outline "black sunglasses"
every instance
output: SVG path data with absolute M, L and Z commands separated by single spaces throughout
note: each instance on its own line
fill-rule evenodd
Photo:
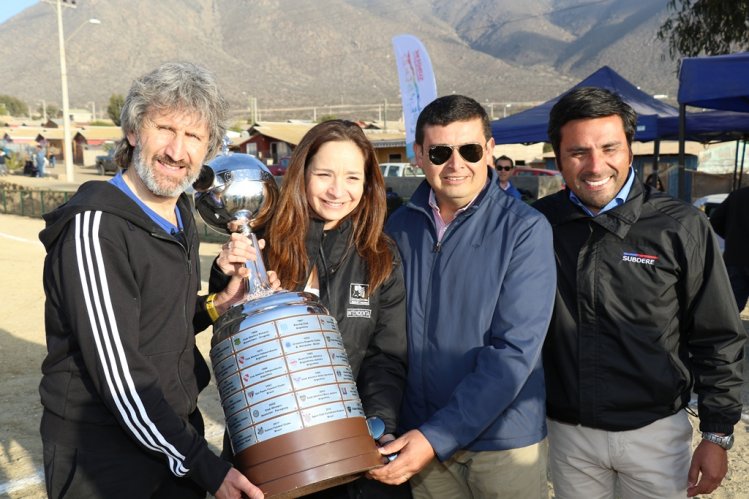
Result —
M 515 167 L 513 166 L 503 166 L 497 165 L 496 168 L 499 171 L 510 171 Z
M 428 155 L 431 163 L 437 166 L 444 164 L 453 155 L 453 150 L 457 148 L 460 155 L 465 161 L 473 163 L 480 161 L 484 154 L 484 145 L 477 143 L 469 143 L 460 145 L 434 145 L 430 146 Z

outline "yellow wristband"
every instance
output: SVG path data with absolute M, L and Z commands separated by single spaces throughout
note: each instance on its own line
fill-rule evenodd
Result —
M 219 313 L 214 304 L 214 300 L 216 296 L 216 292 L 212 294 L 209 294 L 206 298 L 205 306 L 210 318 L 213 323 L 219 318 Z

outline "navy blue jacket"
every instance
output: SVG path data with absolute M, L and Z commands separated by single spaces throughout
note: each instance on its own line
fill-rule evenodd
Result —
M 406 283 L 409 370 L 400 423 L 402 431 L 419 429 L 429 441 L 440 460 L 445 460 L 461 449 L 480 451 L 519 448 L 539 442 L 546 436 L 544 375 L 541 363 L 541 352 L 552 311 L 556 278 L 551 229 L 544 217 L 524 203 L 500 191 L 495 170 L 489 169 L 490 180 L 470 208 L 456 217 L 439 243 L 428 198 L 431 188 L 426 181 L 419 186 L 408 203 L 389 218 L 386 230 L 395 240 L 401 252 Z

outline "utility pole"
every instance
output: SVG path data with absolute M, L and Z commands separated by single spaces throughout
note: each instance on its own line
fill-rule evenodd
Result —
M 62 94 L 64 139 L 63 140 L 64 159 L 66 175 L 66 182 L 74 182 L 74 172 L 72 158 L 72 137 L 70 119 L 68 93 L 66 61 L 65 56 L 65 43 L 62 18 L 62 7 L 77 8 L 73 0 L 69 2 L 66 0 L 42 0 L 46 3 L 51 4 L 56 6 L 58 33 Z

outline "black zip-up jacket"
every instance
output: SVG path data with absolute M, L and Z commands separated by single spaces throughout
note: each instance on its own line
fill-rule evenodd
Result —
M 723 256 L 726 264 L 730 266 L 749 267 L 749 187 L 744 187 L 733 192 L 710 214 L 710 222 L 716 233 L 725 239 L 725 251 Z
M 407 360 L 406 320 L 405 313 L 406 294 L 399 254 L 392 244 L 390 249 L 393 254 L 394 266 L 392 273 L 374 294 L 370 294 L 368 275 L 365 263 L 351 243 L 351 220 L 343 220 L 337 228 L 327 231 L 323 230 L 324 221 L 311 219 L 305 242 L 311 269 L 315 264 L 318 269 L 320 301 L 337 321 L 366 415 L 379 417 L 385 422 L 387 434 L 395 432 L 405 385 Z M 228 279 L 214 263 L 212 270 L 209 290 L 222 289 Z M 303 285 L 293 291 L 302 291 Z
M 205 310 L 205 300 L 197 295 L 200 287 L 198 237 L 187 196 L 181 196 L 178 205 L 184 225 L 184 244 L 155 224 L 136 203 L 109 182 L 84 183 L 69 202 L 45 216 L 46 227 L 39 235 L 47 251 L 44 268 L 45 322 L 48 354 L 42 365 L 41 400 L 45 410 L 41 431 L 44 439 L 82 448 L 115 450 L 135 442 L 146 452 L 160 455 L 175 476 L 187 476 L 211 493 L 217 490 L 231 466 L 210 451 L 204 438 L 187 420 L 196 411 L 198 393 L 211 379 L 206 364 L 195 347 L 195 333 L 207 327 L 211 321 Z
M 625 204 L 592 218 L 570 201 L 567 190 L 537 201 L 533 206 L 546 215 L 553 228 L 558 284 L 553 317 L 544 347 L 548 416 L 559 421 L 612 431 L 636 429 L 677 412 L 688 404 L 692 389 L 697 393 L 701 431 L 731 433 L 741 414 L 741 398 L 743 351 L 746 334 L 737 313 L 722 258 L 706 218 L 693 207 L 646 187 L 636 180 Z

